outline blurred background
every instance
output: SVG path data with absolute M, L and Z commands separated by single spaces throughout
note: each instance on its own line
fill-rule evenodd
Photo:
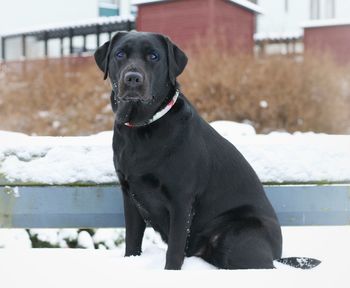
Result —
M 116 31 L 125 30 L 151 31 L 166 34 L 189 55 L 188 67 L 179 79 L 183 92 L 194 104 L 206 120 L 230 120 L 250 124 L 260 133 L 268 133 L 272 131 L 310 131 L 334 134 L 350 134 L 350 0 L 182 0 L 160 1 L 104 0 L 75 0 L 69 1 L 21 0 L 13 1 L 3 0 L 0 5 L 0 130 L 18 131 L 33 135 L 85 135 L 112 129 L 113 116 L 109 103 L 110 88 L 95 64 L 92 56 L 96 48 L 112 37 Z

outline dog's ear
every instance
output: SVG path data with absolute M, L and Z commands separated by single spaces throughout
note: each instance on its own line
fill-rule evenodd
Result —
M 94 55 L 95 61 L 100 70 L 106 73 L 106 71 L 108 71 L 107 57 L 108 52 L 110 44 L 111 41 L 108 41 L 105 43 L 95 51 Z M 106 79 L 106 77 L 103 78 Z
M 169 78 L 173 85 L 175 85 L 176 81 L 176 77 L 180 75 L 183 71 L 186 65 L 187 65 L 188 59 L 184 52 L 179 48 L 167 37 L 162 35 L 161 37 L 162 37 L 165 42 L 167 51 L 168 60 Z
M 112 110 L 115 114 L 117 110 L 117 101 L 116 96 L 114 90 L 112 90 L 111 93 L 110 98 L 112 109 Z
M 129 32 L 117 32 L 112 38 L 111 40 L 105 43 L 95 51 L 94 55 L 95 61 L 97 65 L 104 73 L 104 80 L 107 79 L 109 67 L 109 62 L 111 50 L 112 50 L 113 46 L 120 37 L 128 33 Z

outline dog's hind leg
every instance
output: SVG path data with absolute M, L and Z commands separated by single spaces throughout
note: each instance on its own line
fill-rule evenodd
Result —
M 266 236 L 266 231 L 264 231 L 264 227 L 260 227 L 258 220 L 247 219 L 232 224 L 231 228 L 226 226 L 223 230 L 215 232 L 208 240 L 206 248 L 200 256 L 205 260 L 210 263 L 221 269 L 269 269 L 274 268 L 273 261 L 274 260 L 273 251 L 271 244 Z

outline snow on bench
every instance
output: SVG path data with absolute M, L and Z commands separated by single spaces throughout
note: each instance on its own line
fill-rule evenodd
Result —
M 112 160 L 112 132 L 103 132 L 96 135 L 84 137 L 37 137 L 16 133 L 0 131 L 0 227 L 34 228 L 39 227 L 118 227 L 124 226 L 122 199 Z M 307 133 L 298 133 L 292 134 L 275 132 L 268 135 L 256 135 L 254 129 L 248 125 L 225 121 L 211 123 L 215 129 L 237 147 L 251 164 L 264 184 L 267 194 L 276 210 L 282 225 L 302 225 L 313 224 L 326 225 L 350 224 L 349 198 L 350 192 L 350 136 Z

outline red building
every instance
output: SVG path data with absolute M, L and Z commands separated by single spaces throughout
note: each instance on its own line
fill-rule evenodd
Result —
M 261 12 L 260 8 L 255 4 L 246 0 L 183 0 L 163 1 L 159 0 L 157 1 L 138 1 L 138 14 L 136 22 L 136 29 L 139 31 L 148 31 L 160 33 L 167 35 L 182 47 L 185 48 L 192 44 L 197 39 L 213 35 L 218 35 L 219 40 L 224 39 L 225 44 L 230 48 L 237 49 L 249 53 L 253 53 L 254 43 L 253 36 L 255 32 L 256 20 L 256 14 Z
M 342 21 L 333 19 L 331 20 L 317 20 L 312 21 L 304 26 L 304 44 L 305 52 L 308 53 L 322 52 L 329 53 L 339 63 L 350 63 L 350 21 Z

